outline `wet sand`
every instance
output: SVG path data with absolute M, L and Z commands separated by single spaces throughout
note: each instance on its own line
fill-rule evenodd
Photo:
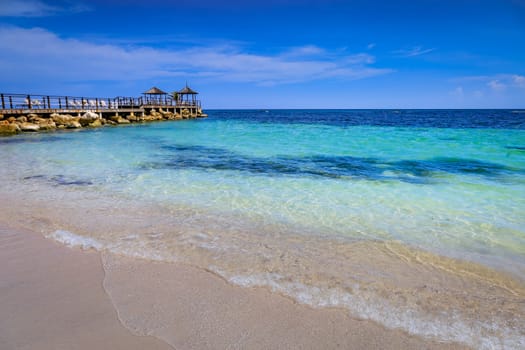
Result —
M 15 229 L 0 225 L 0 349 L 145 349 L 266 349 L 270 348 L 311 349 L 461 349 L 461 345 L 440 343 L 412 336 L 402 331 L 387 329 L 373 322 L 351 318 L 344 309 L 315 309 L 298 304 L 287 298 L 260 288 L 243 288 L 230 285 L 212 273 L 183 264 L 160 263 L 65 247 L 44 238 L 39 233 L 19 228 Z
M 102 285 L 104 273 L 98 253 L 69 249 L 43 238 L 40 234 L 28 231 L 10 229 L 0 225 L 0 295 L 0 348 L 4 350 L 40 349 L 66 350 L 83 349 L 141 349 L 164 350 L 172 349 L 169 345 L 153 337 L 136 336 L 120 324 L 114 308 Z

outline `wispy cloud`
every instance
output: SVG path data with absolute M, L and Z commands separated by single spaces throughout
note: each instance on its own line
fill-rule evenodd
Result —
M 394 54 L 401 57 L 413 57 L 423 55 L 431 52 L 437 50 L 434 48 L 426 48 L 426 49 L 421 46 L 415 46 L 415 47 L 393 51 Z
M 373 49 L 376 45 L 376 43 L 371 43 L 367 45 L 367 49 L 369 50 Z
M 494 90 L 501 90 L 507 87 L 521 88 L 525 88 L 525 76 L 518 74 L 494 74 L 492 75 L 484 75 L 468 76 L 458 77 L 451 80 L 454 82 L 459 82 L 482 83 Z
M 88 6 L 79 3 L 75 4 L 68 2 L 57 3 L 57 0 L 52 4 L 39 0 L 10 0 L 0 6 L 0 17 L 41 17 L 50 16 L 68 13 L 76 13 L 88 11 L 90 10 Z
M 516 75 L 512 75 L 511 78 L 514 84 L 517 86 L 521 87 L 525 87 L 525 76 L 514 74 Z
M 505 89 L 507 85 L 498 80 L 492 80 L 487 83 L 487 85 L 494 91 L 501 91 Z
M 291 83 L 334 78 L 351 80 L 372 77 L 392 72 L 391 69 L 373 67 L 374 58 L 367 54 L 342 54 L 311 46 L 284 51 L 276 54 L 256 54 L 247 52 L 241 48 L 230 45 L 189 47 L 180 49 L 161 49 L 150 46 L 139 46 L 131 47 L 124 45 L 95 43 L 83 40 L 62 38 L 47 30 L 39 28 L 28 29 L 17 27 L 0 27 L 0 50 L 8 54 L 0 57 L 0 74 L 5 79 L 22 79 L 22 74 L 26 74 L 26 79 L 58 79 L 62 81 L 82 81 L 107 80 L 116 81 L 150 79 L 182 76 L 187 77 L 204 77 L 218 81 L 242 82 L 263 85 Z

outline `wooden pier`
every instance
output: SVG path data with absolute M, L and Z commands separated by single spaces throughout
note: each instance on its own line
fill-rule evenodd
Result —
M 208 116 L 202 112 L 200 101 L 196 99 L 197 92 L 187 86 L 183 89 L 170 95 L 155 87 L 143 93 L 141 97 L 116 97 L 112 98 L 42 95 L 10 94 L 0 93 L 0 132 L 7 133 L 11 130 L 26 131 L 35 131 L 40 129 L 28 123 L 43 126 L 42 130 L 48 130 L 47 126 L 58 123 L 57 128 L 67 127 L 67 125 L 76 125 L 83 124 L 81 118 L 92 120 L 99 119 L 95 124 L 88 123 L 92 126 L 100 126 L 106 124 L 121 124 L 136 122 L 198 118 Z M 62 124 L 57 121 L 70 120 L 69 124 Z M 8 128 L 7 124 L 15 124 L 19 127 L 12 126 Z

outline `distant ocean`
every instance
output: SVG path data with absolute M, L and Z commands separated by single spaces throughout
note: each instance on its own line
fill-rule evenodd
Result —
M 423 336 L 464 342 L 476 348 L 525 348 L 525 110 L 208 110 L 208 119 L 112 127 L 74 132 L 29 134 L 0 138 L 0 172 L 6 191 L 22 194 L 36 205 L 78 207 L 81 213 L 65 216 L 51 210 L 46 214 L 51 223 L 44 234 L 61 242 L 155 260 L 185 262 L 213 271 L 236 285 L 264 286 L 315 307 L 343 307 L 354 315 Z

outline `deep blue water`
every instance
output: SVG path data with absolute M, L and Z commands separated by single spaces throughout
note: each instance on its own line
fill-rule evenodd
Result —
M 291 123 L 322 124 L 338 126 L 382 126 L 415 127 L 456 128 L 486 128 L 509 129 L 525 129 L 525 110 L 504 110 L 500 109 L 490 110 L 433 110 L 429 109 L 419 110 L 389 110 L 375 109 L 373 110 L 212 110 L 206 111 L 214 118 L 239 120 L 263 123 Z

